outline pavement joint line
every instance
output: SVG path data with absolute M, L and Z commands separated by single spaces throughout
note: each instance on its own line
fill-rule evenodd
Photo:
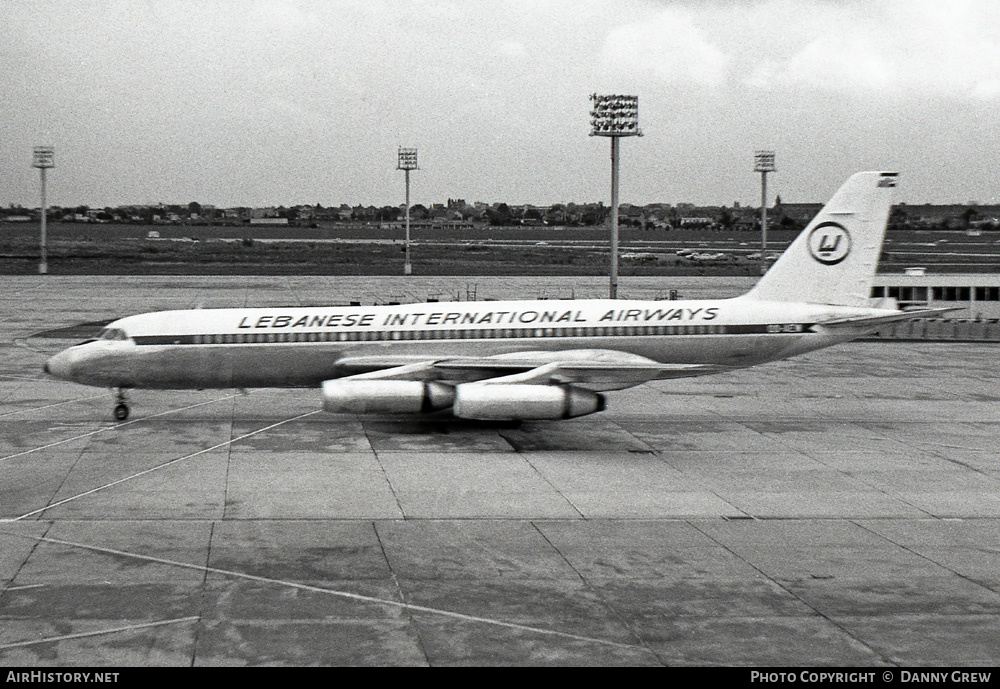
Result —
M 139 630 L 148 628 L 201 620 L 199 616 L 186 617 L 125 626 L 113 628 L 96 630 L 27 641 L 16 642 L 7 644 L 0 644 L 0 650 L 3 650 L 46 643 L 51 643 L 68 640 Z
M 989 452 L 989 450 L 984 450 L 980 448 L 946 444 L 928 441 L 912 441 L 917 445 L 922 445 L 928 447 L 938 447 L 946 449 L 963 450 L 981 452 Z
M 533 464 L 524 451 L 515 448 L 515 452 L 520 456 L 522 461 L 528 465 L 542 481 L 550 487 L 554 492 L 557 495 L 568 504 L 579 517 L 581 519 L 586 520 L 587 517 L 572 500 L 568 497 L 555 485 Z
M 896 665 L 888 654 L 882 652 L 874 645 L 865 641 L 855 632 L 850 629 L 837 617 L 824 612 L 797 593 L 779 578 L 770 576 L 754 562 L 704 529 L 699 527 L 694 521 L 689 520 L 686 523 L 701 533 L 707 538 L 758 572 L 759 576 L 778 587 L 791 597 L 799 601 L 820 618 L 875 655 L 881 660 L 891 665 Z M 851 524 L 855 523 L 847 520 Z
M 103 427 L 96 430 L 11 455 L 0 457 L 0 462 L 16 458 L 85 438 L 102 433 L 118 430 L 131 425 L 140 423 L 155 418 L 215 403 L 236 397 L 239 393 L 187 406 L 169 410 L 134 420 Z
M 958 446 L 951 446 L 938 443 L 917 441 L 913 444 L 923 448 L 931 448 L 925 450 L 934 456 L 950 464 L 957 465 L 991 479 L 995 478 L 991 472 L 979 468 L 974 465 L 956 458 L 950 457 L 943 453 L 938 447 L 946 449 L 955 449 L 976 452 L 990 452 L 977 449 Z
M 319 413 L 320 410 L 315 410 L 284 420 L 228 440 L 210 447 L 174 459 L 129 476 L 65 499 L 9 520 L 15 522 L 36 515 L 78 499 L 95 493 L 183 461 L 232 444 L 239 441 L 290 422 L 295 421 Z
M 606 600 L 604 595 L 586 578 L 539 526 L 536 521 L 530 520 L 530 525 L 557 555 L 562 559 L 565 564 L 578 578 L 582 585 L 597 596 L 614 614 L 620 623 L 640 640 L 641 645 L 636 645 L 636 648 L 641 648 L 651 655 L 659 662 L 666 664 L 657 651 L 649 646 L 643 638 L 641 631 L 633 626 L 636 626 L 625 618 L 617 608 Z
M 442 616 L 462 621 L 485 624 L 504 628 L 620 648 L 648 652 L 647 647 L 537 627 L 419 605 L 296 582 L 283 580 L 213 567 L 148 556 L 120 550 L 48 537 L 0 531 L 0 534 L 32 540 L 39 542 L 89 550 L 94 552 L 123 557 L 210 574 L 214 574 L 323 594 L 364 603 L 369 603 L 419 613 Z
M 371 526 L 380 550 L 389 570 L 395 590 L 398 594 L 401 600 L 405 600 L 405 594 L 387 552 L 376 522 L 372 521 Z M 429 666 L 431 663 L 426 648 L 425 644 L 418 629 L 415 634 L 420 651 Z M 410 624 L 416 624 L 412 614 L 408 616 Z
M 384 464 L 378 452 L 371 445 L 371 441 L 367 432 L 365 435 L 383 478 L 388 486 L 399 513 L 406 518 L 406 513 L 401 502 L 398 492 L 389 477 Z
M 944 562 L 939 561 L 930 555 L 921 551 L 918 546 L 908 544 L 872 528 L 865 523 L 867 520 L 849 519 L 850 523 L 912 554 L 946 570 L 951 574 L 970 583 L 993 593 L 1000 593 L 998 589 L 992 587 L 986 583 L 971 576 L 966 575 Z M 964 521 L 960 519 L 956 520 L 943 518 L 938 521 Z

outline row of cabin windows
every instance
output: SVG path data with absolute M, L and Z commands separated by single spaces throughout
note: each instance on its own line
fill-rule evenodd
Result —
M 725 328 L 720 325 L 683 325 L 679 326 L 609 326 L 601 327 L 456 330 L 405 331 L 301 332 L 235 333 L 229 334 L 193 335 L 193 344 L 239 344 L 262 343 L 409 340 L 473 339 L 544 337 L 588 337 L 626 335 L 722 334 Z
M 876 298 L 888 297 L 907 302 L 929 302 L 928 295 L 935 301 L 970 301 L 973 293 L 976 301 L 1000 301 L 1000 287 L 957 287 L 949 286 L 919 287 L 889 287 L 877 286 L 872 288 L 871 297 Z

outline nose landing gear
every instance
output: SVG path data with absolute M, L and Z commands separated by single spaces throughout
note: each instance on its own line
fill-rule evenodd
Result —
M 116 403 L 113 409 L 114 418 L 119 421 L 126 421 L 129 415 L 129 407 L 128 407 L 123 389 L 118 388 L 116 392 Z

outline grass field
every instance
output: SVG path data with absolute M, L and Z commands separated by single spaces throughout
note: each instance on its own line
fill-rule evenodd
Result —
M 399 231 L 354 226 L 309 228 L 261 226 L 209 227 L 51 224 L 48 229 L 48 272 L 58 274 L 260 274 L 393 275 L 402 273 L 404 261 L 403 244 Z M 607 230 L 596 228 L 487 228 L 463 232 L 460 236 L 444 231 L 414 233 L 411 260 L 414 274 L 433 275 L 602 275 L 608 272 Z M 645 275 L 754 274 L 760 271 L 755 262 L 736 258 L 700 263 L 677 257 L 675 246 L 685 245 L 681 236 L 666 244 L 650 232 L 629 229 L 622 232 L 622 252 L 654 252 L 654 258 L 620 260 L 621 274 Z M 0 272 L 7 274 L 28 274 L 37 272 L 40 251 L 37 225 L 6 225 L 0 225 Z M 160 233 L 158 240 L 145 238 L 150 229 Z M 699 246 L 692 235 L 692 246 Z
M 404 257 L 401 231 L 365 225 L 332 225 L 313 228 L 263 226 L 165 226 L 52 223 L 48 225 L 48 269 L 52 274 L 305 275 L 395 275 L 403 272 Z M 609 269 L 607 228 L 486 227 L 469 230 L 421 230 L 412 234 L 411 261 L 414 275 L 606 275 Z M 760 274 L 760 262 L 748 256 L 759 248 L 757 235 L 693 230 L 669 232 L 621 228 L 621 275 L 744 276 Z M 921 265 L 935 272 L 999 272 L 1000 248 L 993 236 L 970 237 L 961 232 L 917 231 L 889 233 L 879 271 L 900 272 L 907 266 Z M 0 224 L 0 274 L 32 274 L 38 271 L 40 249 L 38 224 Z M 797 233 L 773 229 L 769 234 L 768 252 L 781 252 Z M 724 252 L 725 258 L 695 261 L 676 255 L 683 247 L 706 253 Z M 146 237 L 152 229 L 161 235 L 156 240 Z

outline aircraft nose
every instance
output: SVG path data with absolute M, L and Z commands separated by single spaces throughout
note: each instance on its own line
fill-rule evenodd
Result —
M 68 351 L 62 351 L 47 360 L 43 366 L 44 372 L 57 378 L 66 380 L 70 380 L 72 375 L 72 354 Z

